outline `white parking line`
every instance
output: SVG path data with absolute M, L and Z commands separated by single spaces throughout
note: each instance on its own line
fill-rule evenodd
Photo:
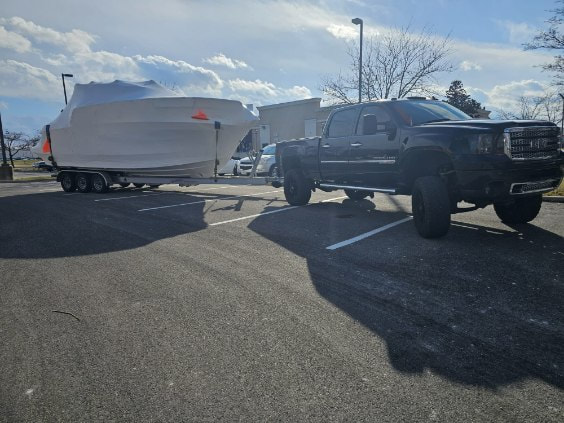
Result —
M 235 196 L 222 198 L 216 198 L 208 199 L 192 202 L 178 204 L 146 208 L 138 210 L 138 212 L 170 208 L 204 203 L 209 201 L 226 200 L 241 198 L 273 193 L 281 192 L 281 190 L 272 191 L 252 194 Z
M 341 242 L 334 244 L 325 248 L 328 250 L 333 250 L 347 246 L 354 243 L 381 232 L 411 220 L 413 216 L 410 216 L 405 218 L 398 221 L 394 222 L 373 230 L 357 236 Z
M 153 193 L 151 194 L 137 195 L 121 197 L 111 197 L 107 198 L 99 199 L 94 200 L 95 202 L 104 201 L 121 200 L 123 199 L 136 198 L 143 197 L 158 196 L 163 194 L 157 193 Z
M 301 206 L 290 206 L 292 207 L 287 207 L 270 211 L 260 213 L 252 215 L 242 217 L 228 220 L 209 224 L 209 226 L 215 226 L 234 222 L 252 218 L 271 214 L 294 209 Z M 310 203 L 305 206 L 311 206 L 309 205 L 334 201 L 345 198 L 348 196 L 339 197 L 320 201 L 317 203 Z

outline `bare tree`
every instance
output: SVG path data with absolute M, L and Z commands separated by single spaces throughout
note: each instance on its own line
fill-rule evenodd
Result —
M 547 21 L 549 28 L 545 30 L 541 30 L 533 39 L 530 43 L 526 43 L 524 46 L 526 50 L 542 49 L 553 50 L 557 52 L 564 50 L 564 34 L 560 31 L 564 22 L 564 7 L 558 7 L 552 10 L 553 16 Z M 555 85 L 564 85 L 564 55 L 556 54 L 552 63 L 547 63 L 542 66 L 544 70 L 551 72 L 555 74 Z M 557 3 L 563 6 L 564 0 L 558 0 Z
M 418 34 L 412 34 L 409 27 L 395 29 L 370 39 L 365 43 L 362 68 L 362 94 L 363 100 L 371 100 L 394 97 L 401 98 L 413 93 L 431 93 L 430 87 L 436 73 L 453 71 L 453 67 L 447 59 L 450 53 L 449 46 L 450 41 L 448 37 L 437 37 L 425 28 Z M 322 81 L 320 88 L 327 97 L 338 103 L 354 103 L 358 93 L 359 49 L 357 45 L 350 45 L 347 52 L 350 58 L 350 67 L 345 73 L 341 72 L 335 76 L 326 76 Z
M 498 113 L 502 119 L 541 119 L 550 121 L 560 125 L 562 121 L 561 106 L 561 100 L 557 93 L 553 91 L 548 91 L 539 96 L 520 96 L 517 100 L 517 109 L 510 111 L 501 109 Z
M 34 146 L 39 142 L 40 137 L 37 135 L 33 137 L 29 137 L 21 132 L 12 132 L 6 131 L 4 136 L 5 140 L 6 150 L 7 150 L 12 167 L 14 167 L 14 156 L 18 154 L 19 152 L 28 150 Z

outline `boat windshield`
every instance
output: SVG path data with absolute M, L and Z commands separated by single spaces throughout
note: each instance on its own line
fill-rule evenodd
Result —
M 412 126 L 435 122 L 458 120 L 468 120 L 473 118 L 451 105 L 447 103 L 439 101 L 421 100 L 413 100 L 405 101 L 399 100 L 390 103 L 390 105 L 407 125 Z

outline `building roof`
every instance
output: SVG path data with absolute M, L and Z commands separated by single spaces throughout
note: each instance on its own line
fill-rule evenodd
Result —
M 257 107 L 258 110 L 268 110 L 278 108 L 288 107 L 297 105 L 301 104 L 314 103 L 320 104 L 321 100 L 321 98 L 309 98 L 311 99 L 306 99 L 288 102 L 275 104 L 271 105 L 261 106 Z

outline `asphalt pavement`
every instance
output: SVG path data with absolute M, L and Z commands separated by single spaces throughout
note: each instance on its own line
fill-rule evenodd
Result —
M 314 193 L 308 206 L 292 207 L 285 202 L 282 190 L 267 186 L 204 185 L 184 188 L 168 185 L 155 189 L 117 188 L 106 194 L 64 193 L 55 182 L 0 184 L 0 422 L 31 421 L 317 421 L 564 422 L 564 203 L 544 203 L 540 214 L 531 224 L 510 227 L 500 222 L 491 208 L 455 215 L 448 236 L 437 240 L 420 239 L 413 226 L 409 197 L 378 195 L 372 200 L 350 201 L 342 191 Z

